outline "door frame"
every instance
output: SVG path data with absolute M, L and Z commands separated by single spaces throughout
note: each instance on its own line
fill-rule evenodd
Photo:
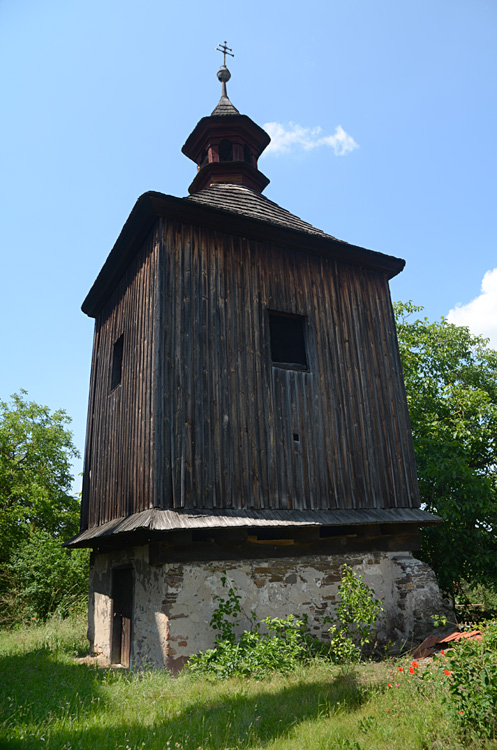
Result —
M 113 567 L 111 585 L 111 625 L 110 658 L 111 664 L 120 665 L 127 668 L 131 663 L 131 652 L 133 624 L 134 596 L 134 570 L 131 565 Z

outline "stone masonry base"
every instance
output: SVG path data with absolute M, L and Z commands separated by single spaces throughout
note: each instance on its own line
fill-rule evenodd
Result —
M 173 671 L 180 669 L 189 656 L 214 646 L 215 633 L 209 625 L 218 596 L 227 597 L 221 581 L 224 570 L 241 595 L 241 607 L 246 612 L 255 611 L 257 618 L 307 615 L 311 633 L 325 640 L 328 636 L 324 616 L 333 613 L 342 567 L 345 563 L 364 576 L 363 581 L 374 589 L 377 598 L 381 599 L 385 612 L 377 634 L 380 643 L 392 643 L 397 650 L 422 638 L 433 629 L 432 614 L 452 615 L 443 599 L 431 569 L 407 552 L 375 552 L 360 556 L 352 554 L 259 560 L 150 564 L 146 545 L 122 551 L 94 553 L 90 574 L 89 637 L 92 653 L 101 654 L 110 664 L 112 649 L 112 570 L 127 568 L 132 570 L 131 667 L 165 667 Z M 240 624 L 242 629 L 248 626 L 248 621 Z

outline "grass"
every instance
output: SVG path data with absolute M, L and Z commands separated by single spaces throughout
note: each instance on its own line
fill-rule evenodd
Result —
M 0 748 L 7 750 L 52 749 L 145 750 L 302 750 L 344 750 L 425 749 L 497 748 L 497 741 L 461 740 L 443 701 L 444 684 L 423 681 L 407 672 L 398 672 L 398 665 L 392 662 L 343 668 L 317 663 L 288 676 L 275 676 L 268 680 L 236 679 L 214 682 L 185 675 L 174 678 L 162 671 L 129 672 L 98 668 L 77 661 L 86 651 L 85 626 L 81 620 L 68 620 L 16 631 L 0 631 Z

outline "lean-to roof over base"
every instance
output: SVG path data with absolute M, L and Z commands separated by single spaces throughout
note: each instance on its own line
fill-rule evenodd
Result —
M 358 509 L 323 511 L 273 510 L 220 510 L 215 514 L 210 511 L 185 511 L 150 509 L 130 516 L 113 520 L 99 526 L 83 531 L 67 542 L 65 546 L 74 548 L 98 546 L 99 541 L 103 542 L 120 536 L 137 532 L 148 532 L 154 536 L 158 533 L 185 530 L 270 527 L 275 528 L 291 527 L 296 528 L 326 526 L 351 526 L 369 524 L 407 524 L 432 525 L 442 522 L 440 517 L 417 508 L 391 508 L 389 509 Z

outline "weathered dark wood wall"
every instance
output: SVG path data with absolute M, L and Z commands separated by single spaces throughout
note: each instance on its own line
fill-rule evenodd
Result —
M 155 436 L 157 402 L 156 371 L 157 295 L 158 284 L 157 269 L 159 242 L 158 232 L 154 232 L 138 252 L 95 322 L 95 328 L 83 486 L 81 528 L 87 528 L 154 506 L 155 469 L 156 465 Z M 111 379 L 114 343 L 122 334 L 124 338 L 121 384 L 111 391 Z
M 83 498 L 82 529 L 149 508 L 245 508 L 306 509 L 419 507 L 413 450 L 388 285 L 384 274 L 273 244 L 162 219 L 141 248 L 96 321 Z M 271 362 L 268 309 L 305 316 L 309 372 L 277 368 Z M 110 393 L 113 344 L 124 333 L 122 385 Z
M 278 246 L 210 230 L 165 222 L 159 266 L 161 331 L 159 343 L 159 386 L 162 416 L 158 423 L 158 505 L 164 508 L 258 508 L 305 509 L 419 507 L 411 435 L 387 279 L 380 273 Z M 309 373 L 272 367 L 267 309 L 305 316 Z

